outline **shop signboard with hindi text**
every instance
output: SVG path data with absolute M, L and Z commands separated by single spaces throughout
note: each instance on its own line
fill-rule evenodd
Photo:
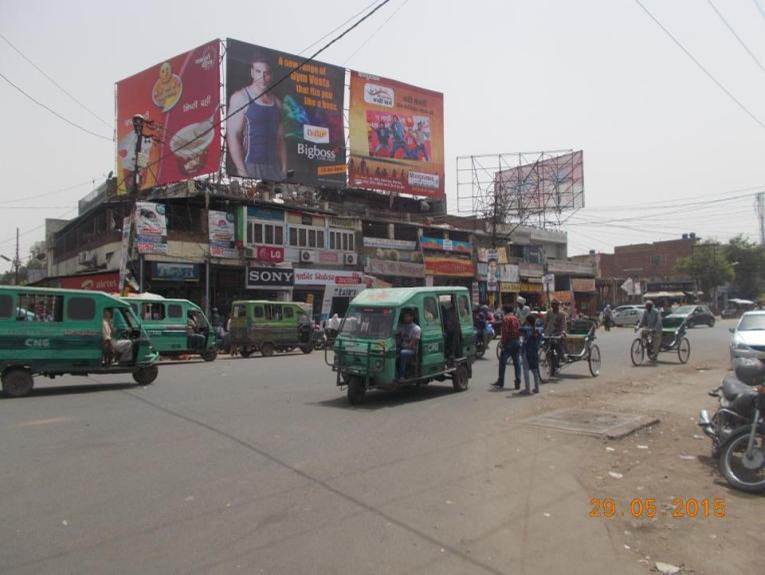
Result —
M 425 257 L 424 262 L 426 275 L 462 277 L 475 277 L 475 266 L 471 260 L 451 257 Z
M 297 70 L 305 58 L 227 38 L 226 61 L 226 96 L 228 105 L 226 166 L 228 175 L 276 182 L 285 180 L 310 185 L 346 185 L 346 165 L 343 117 L 345 69 L 313 60 Z M 282 78 L 286 78 L 272 89 L 267 88 Z
M 358 72 L 351 70 L 349 115 L 350 160 L 348 167 L 349 185 L 362 188 L 436 198 L 443 198 L 445 194 L 444 179 L 444 145 L 443 94 L 392 80 Z
M 220 44 L 217 39 L 164 61 L 116 84 L 117 143 L 116 172 L 118 183 L 117 194 L 124 194 L 133 189 L 137 136 L 133 123 L 133 116 L 140 115 L 146 120 L 143 130 L 144 136 L 138 156 L 139 174 L 139 188 L 143 190 L 218 171 L 220 163 Z
M 425 275 L 425 268 L 423 264 L 412 263 L 401 261 L 393 261 L 369 258 L 365 266 L 365 272 L 374 275 L 408 277 L 423 278 Z

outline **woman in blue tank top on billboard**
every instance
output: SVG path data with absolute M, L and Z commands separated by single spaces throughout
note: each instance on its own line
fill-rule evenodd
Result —
M 227 139 L 229 154 L 237 173 L 233 175 L 271 181 L 282 181 L 286 173 L 286 147 L 281 120 L 281 103 L 271 92 L 262 94 L 271 83 L 271 71 L 269 62 L 255 57 L 252 62 L 250 71 L 252 84 L 232 94 L 229 104 L 229 110 L 240 110 L 232 115 L 227 121 Z

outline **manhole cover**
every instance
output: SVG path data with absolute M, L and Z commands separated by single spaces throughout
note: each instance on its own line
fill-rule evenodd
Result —
M 532 425 L 565 431 L 597 436 L 604 436 L 610 438 L 621 438 L 639 429 L 658 423 L 659 419 L 651 416 L 602 411 L 577 409 L 563 409 L 550 412 L 527 419 L 525 422 Z

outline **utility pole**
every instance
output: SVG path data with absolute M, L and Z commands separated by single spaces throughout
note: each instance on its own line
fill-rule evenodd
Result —
M 123 261 L 130 262 L 135 241 L 136 231 L 136 225 L 135 214 L 140 186 L 139 182 L 140 176 L 140 168 L 139 159 L 142 148 L 142 144 L 144 137 L 144 126 L 153 124 L 149 120 L 138 114 L 133 116 L 132 120 L 134 131 L 136 135 L 134 166 L 132 183 L 129 221 L 130 228 L 126 250 L 128 255 Z M 120 271 L 120 281 L 119 290 L 122 296 L 128 295 L 128 290 L 126 278 L 127 274 L 125 269 Z M 139 254 L 139 290 L 143 292 L 143 256 Z
M 14 285 L 19 285 L 19 278 L 20 256 L 20 234 L 18 226 L 16 229 L 16 246 L 14 263 L 15 275 L 15 280 Z
M 759 228 L 760 234 L 760 245 L 765 247 L 765 192 L 759 192 L 756 197 L 756 211 L 758 219 Z

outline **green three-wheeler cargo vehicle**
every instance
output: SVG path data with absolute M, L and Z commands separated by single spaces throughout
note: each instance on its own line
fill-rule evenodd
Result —
M 368 289 L 356 296 L 350 305 L 333 348 L 332 368 L 337 374 L 336 382 L 338 386 L 347 386 L 347 395 L 351 405 L 362 402 L 367 390 L 373 388 L 389 389 L 408 384 L 422 385 L 434 380 L 442 381 L 451 378 L 454 389 L 460 391 L 467 389 L 475 355 L 475 339 L 470 298 L 467 288 L 451 287 L 426 287 L 422 288 L 402 288 Z M 400 366 L 406 369 L 401 378 L 397 372 L 402 338 L 398 335 L 407 315 L 411 315 L 414 323 L 421 328 L 420 340 L 412 356 Z
M 157 359 L 159 355 L 127 303 L 102 292 L 13 286 L 0 286 L 0 372 L 5 396 L 18 397 L 28 394 L 33 388 L 33 375 L 43 375 L 51 378 L 63 374 L 82 375 L 92 374 L 132 373 L 134 380 L 141 385 L 151 384 L 158 375 Z M 103 336 L 109 325 L 112 342 L 107 345 Z
M 198 354 L 206 361 L 215 361 L 217 354 L 215 334 L 206 316 L 196 304 L 184 299 L 170 299 L 159 296 L 139 295 L 121 298 L 128 303 L 146 331 L 153 345 L 162 356 L 173 357 L 184 355 Z
M 307 303 L 257 300 L 233 301 L 230 324 L 230 332 L 231 346 L 239 351 L 244 358 L 248 357 L 255 351 L 259 351 L 264 356 L 271 356 L 275 352 L 287 352 L 299 347 L 304 354 L 313 352 L 313 324 L 311 319 L 312 305 Z

